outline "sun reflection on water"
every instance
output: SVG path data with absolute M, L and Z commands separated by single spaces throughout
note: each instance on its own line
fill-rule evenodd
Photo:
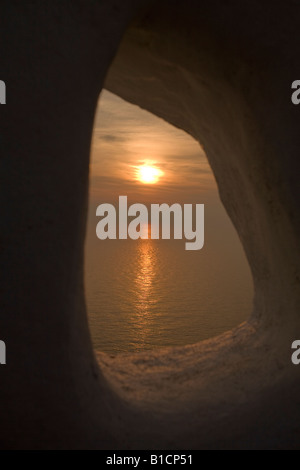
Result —
M 158 262 L 157 253 L 157 248 L 153 240 L 150 239 L 146 240 L 139 240 L 137 247 L 137 268 L 134 282 L 135 290 L 134 294 L 135 312 L 132 322 L 135 328 L 139 330 L 140 341 L 144 344 L 147 342 L 147 338 L 151 332 L 154 318 L 153 317 L 153 307 L 158 301 L 156 293 L 157 292 L 156 285 L 158 280 L 157 277 L 157 266 Z

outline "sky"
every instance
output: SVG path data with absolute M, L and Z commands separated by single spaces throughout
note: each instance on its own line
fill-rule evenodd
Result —
M 212 173 L 204 152 L 200 145 L 191 137 L 185 133 L 137 106 L 130 104 L 104 89 L 100 97 L 96 114 L 93 135 L 90 169 L 90 200 L 92 204 L 115 203 L 120 195 L 127 195 L 130 203 L 141 203 L 145 204 L 158 203 L 201 203 L 204 196 L 210 193 L 217 194 L 217 187 Z M 144 184 L 137 178 L 140 166 L 151 166 L 158 170 L 161 175 L 155 184 Z

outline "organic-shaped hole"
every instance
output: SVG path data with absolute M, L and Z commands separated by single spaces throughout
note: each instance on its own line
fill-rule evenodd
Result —
M 90 171 L 90 200 L 86 243 L 85 274 L 86 295 L 91 334 L 95 349 L 110 353 L 144 350 L 165 346 L 175 346 L 191 344 L 217 335 L 238 325 L 250 316 L 253 292 L 251 273 L 240 242 L 219 198 L 216 182 L 203 150 L 195 140 L 182 131 L 134 105 L 128 103 L 105 90 L 101 95 L 95 120 Z M 205 204 L 205 246 L 199 251 L 185 251 L 186 240 L 130 240 L 99 240 L 96 235 L 96 226 L 100 219 L 96 215 L 96 209 L 100 204 L 110 203 L 118 210 L 119 196 L 128 196 L 128 207 L 133 203 L 142 203 L 150 209 L 150 204 Z

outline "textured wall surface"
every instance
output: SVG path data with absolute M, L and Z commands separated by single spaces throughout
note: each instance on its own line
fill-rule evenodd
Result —
M 0 5 L 0 79 L 6 82 L 8 103 L 1 107 L 0 123 L 1 213 L 0 335 L 7 345 L 7 364 L 0 369 L 1 448 L 298 448 L 300 441 L 300 370 L 291 363 L 291 345 L 300 332 L 299 253 L 299 187 L 300 109 L 291 104 L 291 83 L 300 77 L 299 42 L 299 3 L 293 0 L 276 1 L 194 0 L 160 1 L 108 0 L 29 2 L 3 0 Z M 187 131 L 203 145 L 219 185 L 220 195 L 242 241 L 253 275 L 255 290 L 253 314 L 249 323 L 219 337 L 193 346 L 111 358 L 103 354 L 94 357 L 88 330 L 83 287 L 83 249 L 87 203 L 89 151 L 95 106 L 104 81 L 107 88 Z M 124 33 L 118 54 L 112 62 Z

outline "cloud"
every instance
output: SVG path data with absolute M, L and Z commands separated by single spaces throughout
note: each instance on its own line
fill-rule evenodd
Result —
M 117 142 L 124 142 L 126 139 L 122 137 L 116 135 L 110 134 L 106 134 L 104 135 L 99 135 L 98 137 L 99 139 L 109 143 L 112 142 L 112 143 Z

